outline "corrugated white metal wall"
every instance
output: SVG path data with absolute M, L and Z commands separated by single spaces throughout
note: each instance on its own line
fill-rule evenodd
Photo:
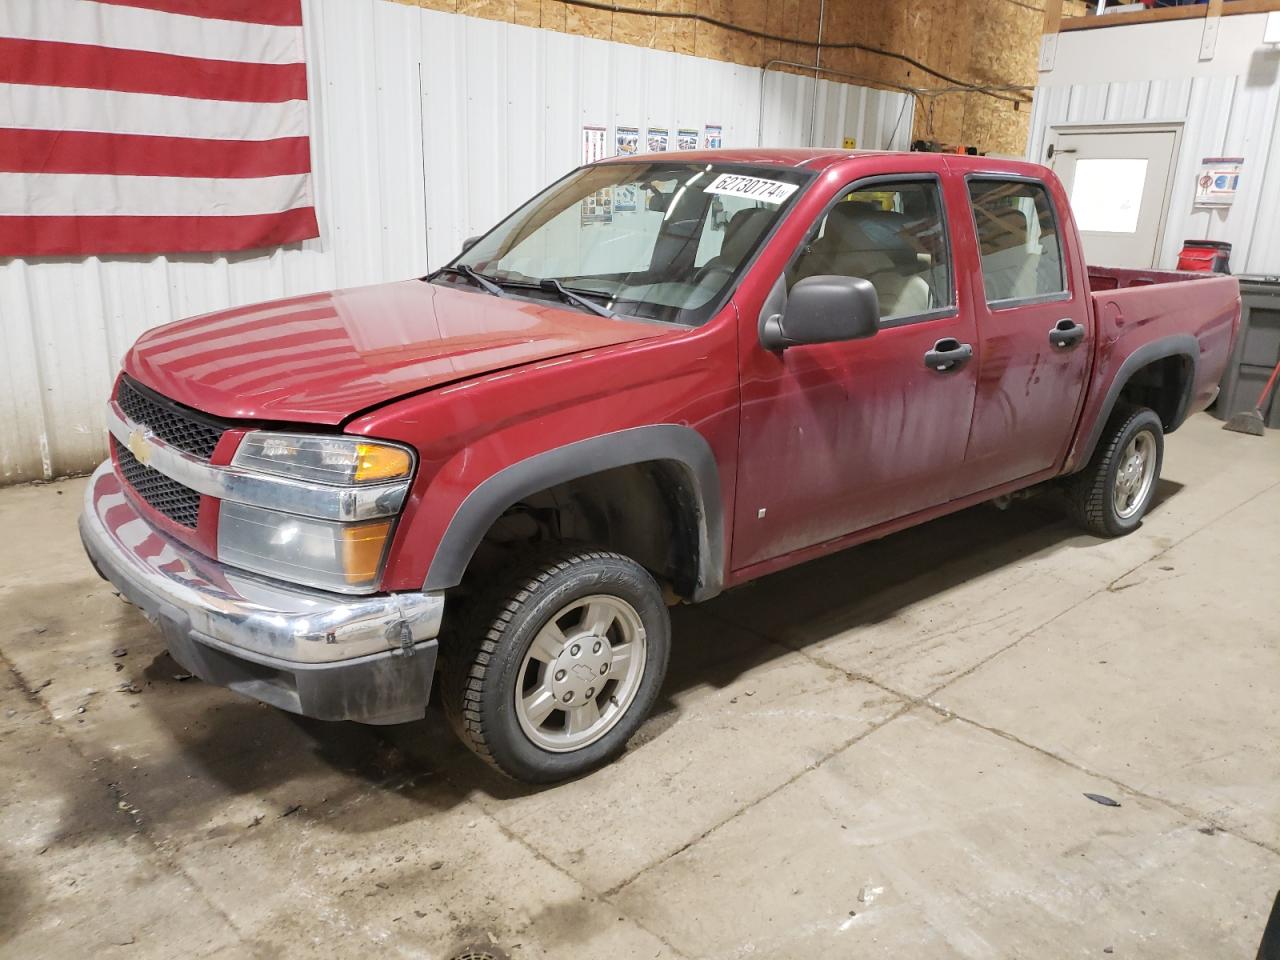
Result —
M 1158 265 L 1173 268 L 1184 239 L 1212 239 L 1232 242 L 1232 267 L 1236 273 L 1280 274 L 1280 105 L 1280 82 L 1258 83 L 1247 75 L 1219 75 L 1151 80 L 1142 80 L 1040 87 L 1035 94 L 1027 159 L 1044 163 L 1048 132 L 1059 125 L 1159 121 L 1176 121 L 1184 124 L 1173 179 L 1173 189 Z M 1193 208 L 1194 180 L 1201 158 L 1218 156 L 1246 157 L 1239 195 L 1230 208 Z
M 90 470 L 106 454 L 101 409 L 121 357 L 141 331 L 172 319 L 276 297 L 419 275 L 451 258 L 465 237 L 487 228 L 529 196 L 579 163 L 581 123 L 667 126 L 673 138 L 678 127 L 722 124 L 725 146 L 755 146 L 758 135 L 761 71 L 747 67 L 415 8 L 381 0 L 304 0 L 311 90 L 311 127 L 321 238 L 264 253 L 0 261 L 0 484 Z M 861 147 L 906 149 L 913 120 L 909 97 L 791 75 L 765 77 L 764 145 L 837 144 L 854 135 Z M 814 89 L 819 97 L 817 138 L 808 135 Z

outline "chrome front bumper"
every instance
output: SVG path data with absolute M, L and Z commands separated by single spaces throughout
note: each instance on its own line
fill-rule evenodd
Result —
M 238 572 L 199 555 L 155 529 L 134 507 L 109 461 L 91 476 L 80 521 L 81 540 L 96 569 L 163 631 L 172 656 L 195 675 L 296 713 L 327 719 L 347 719 L 370 723 L 395 723 L 422 717 L 429 694 L 444 603 L 444 592 L 403 593 L 345 597 L 278 584 Z

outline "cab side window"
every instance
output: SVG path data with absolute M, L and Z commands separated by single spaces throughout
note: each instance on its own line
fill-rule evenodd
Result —
M 1045 188 L 1036 182 L 985 180 L 970 180 L 969 189 L 980 251 L 987 303 L 998 303 L 1048 297 L 1066 292 L 1062 250 L 1052 204 Z
M 881 320 L 904 319 L 954 305 L 949 246 L 937 183 L 931 180 L 884 184 L 849 192 L 833 205 L 820 220 L 807 243 L 786 273 L 788 290 L 802 278 L 820 275 L 842 275 L 867 279 L 878 292 Z

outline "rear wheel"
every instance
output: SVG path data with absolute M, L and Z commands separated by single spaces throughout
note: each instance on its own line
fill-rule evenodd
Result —
M 467 746 L 502 772 L 525 782 L 551 782 L 577 776 L 618 756 L 651 709 L 666 670 L 669 647 L 669 619 L 660 588 L 649 573 L 629 558 L 612 552 L 563 548 L 528 558 L 497 581 L 487 600 L 478 600 L 463 635 L 452 638 L 443 647 L 442 693 L 447 715 Z
M 1114 537 L 1128 533 L 1138 526 L 1150 505 L 1162 465 L 1164 433 L 1159 417 L 1150 408 L 1125 406 L 1113 414 L 1087 467 L 1067 480 L 1066 495 L 1075 519 L 1082 527 L 1099 536 Z

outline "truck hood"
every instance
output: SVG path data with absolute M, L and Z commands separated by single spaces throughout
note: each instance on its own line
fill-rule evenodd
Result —
M 606 318 L 553 305 L 499 297 L 413 280 L 286 299 L 221 311 L 159 327 L 143 335 L 126 356 L 124 367 L 129 375 L 179 403 L 223 418 L 337 424 L 358 412 L 405 395 L 496 370 L 662 335 L 665 328 L 651 324 Z

